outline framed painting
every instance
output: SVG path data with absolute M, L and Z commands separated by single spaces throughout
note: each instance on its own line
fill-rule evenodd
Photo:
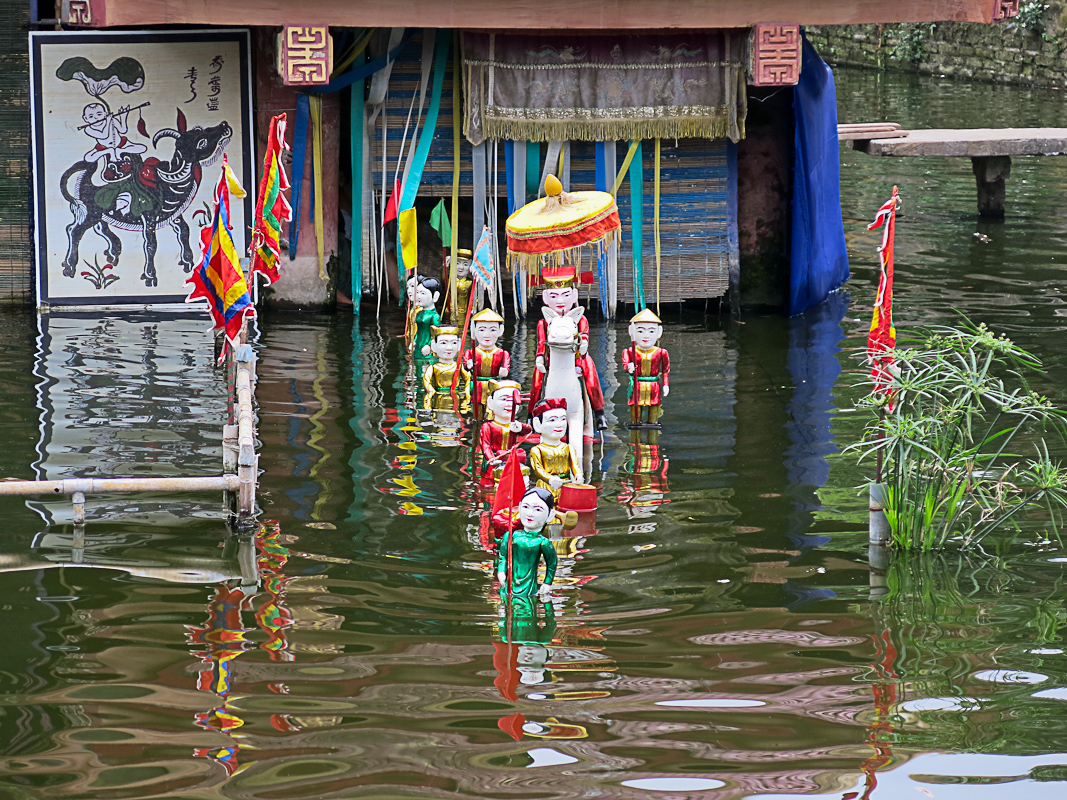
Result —
M 209 221 L 223 153 L 249 193 L 243 202 L 232 205 L 233 237 L 241 253 L 246 249 L 254 188 L 249 31 L 216 29 L 163 32 L 36 32 L 30 33 L 37 298 L 40 307 L 156 305 L 182 303 L 189 292 L 184 284 L 201 254 L 199 228 Z

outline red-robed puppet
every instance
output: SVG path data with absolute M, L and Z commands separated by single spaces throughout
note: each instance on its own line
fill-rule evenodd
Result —
M 545 284 L 542 294 L 543 303 L 557 312 L 561 316 L 577 306 L 579 299 L 577 285 L 577 270 L 573 265 L 542 269 L 542 278 Z M 578 322 L 579 336 L 579 349 L 576 355 L 576 366 L 581 372 L 581 376 L 594 416 L 596 430 L 603 430 L 607 427 L 604 421 L 604 398 L 595 364 L 588 354 L 589 334 L 589 324 L 583 313 Z M 537 324 L 537 346 L 530 405 L 531 410 L 542 398 L 544 377 L 547 372 L 547 362 L 549 355 L 546 345 L 547 321 L 542 319 Z
M 669 394 L 670 359 L 666 350 L 657 345 L 662 333 L 662 321 L 647 307 L 632 318 L 629 327 L 632 345 L 621 352 L 623 365 L 630 378 L 628 398 L 631 414 L 630 428 L 660 428 L 658 422 L 662 409 L 662 399 Z
M 498 342 L 504 331 L 504 318 L 491 309 L 486 308 L 471 317 L 471 330 L 476 344 L 464 351 L 461 361 L 474 382 L 473 399 L 475 420 L 484 418 L 487 397 L 491 382 L 508 376 L 510 368 L 510 354 L 498 346 Z
M 490 413 L 489 417 L 479 428 L 479 448 L 483 462 L 482 483 L 492 484 L 499 480 L 509 450 L 517 445 L 523 438 L 531 433 L 531 427 L 515 420 L 513 415 L 520 404 L 519 396 L 520 388 L 519 384 L 512 380 L 491 381 L 487 401 L 487 408 Z M 520 449 L 518 453 L 519 461 L 524 463 L 526 459 L 525 451 Z

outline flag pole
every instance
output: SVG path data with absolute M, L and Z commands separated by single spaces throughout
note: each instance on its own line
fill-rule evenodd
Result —
M 891 351 L 895 347 L 896 335 L 892 317 L 895 229 L 895 217 L 900 204 L 898 186 L 894 184 L 890 200 L 881 206 L 874 221 L 868 225 L 868 231 L 883 227 L 882 243 L 878 248 L 880 259 L 880 275 L 868 340 L 868 360 L 871 367 L 874 387 L 872 392 L 885 394 L 886 402 L 879 412 L 879 437 L 876 452 L 876 480 L 869 486 L 869 556 L 872 566 L 884 567 L 885 556 L 884 549 L 890 538 L 890 527 L 885 512 L 887 493 L 884 482 L 885 412 L 892 409 L 891 377 L 888 372 L 892 359 Z

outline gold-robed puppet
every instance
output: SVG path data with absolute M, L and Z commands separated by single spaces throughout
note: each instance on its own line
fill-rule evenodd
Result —
M 546 196 L 527 204 L 513 213 L 506 222 L 507 246 L 507 267 L 511 272 L 519 271 L 536 284 L 543 268 L 566 264 L 581 265 L 583 254 L 588 252 L 589 261 L 596 262 L 605 255 L 609 298 L 599 298 L 608 308 L 609 316 L 614 317 L 618 243 L 621 227 L 618 211 L 614 198 L 610 193 L 598 191 L 564 192 L 560 180 L 550 174 L 545 181 Z

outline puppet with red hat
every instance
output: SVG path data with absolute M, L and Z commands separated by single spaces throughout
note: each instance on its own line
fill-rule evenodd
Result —
M 547 267 L 542 270 L 542 278 L 545 284 L 542 294 L 544 305 L 562 316 L 577 306 L 579 298 L 577 287 L 577 270 L 575 266 L 565 265 L 558 267 Z M 582 378 L 597 430 L 607 429 L 604 420 L 604 398 L 595 364 L 588 354 L 589 336 L 589 322 L 583 314 L 578 321 L 579 339 L 579 348 L 575 358 L 575 366 L 581 370 Z M 531 410 L 542 398 L 544 378 L 547 372 L 548 351 L 546 346 L 547 320 L 541 319 L 537 326 L 537 346 L 530 405 Z

